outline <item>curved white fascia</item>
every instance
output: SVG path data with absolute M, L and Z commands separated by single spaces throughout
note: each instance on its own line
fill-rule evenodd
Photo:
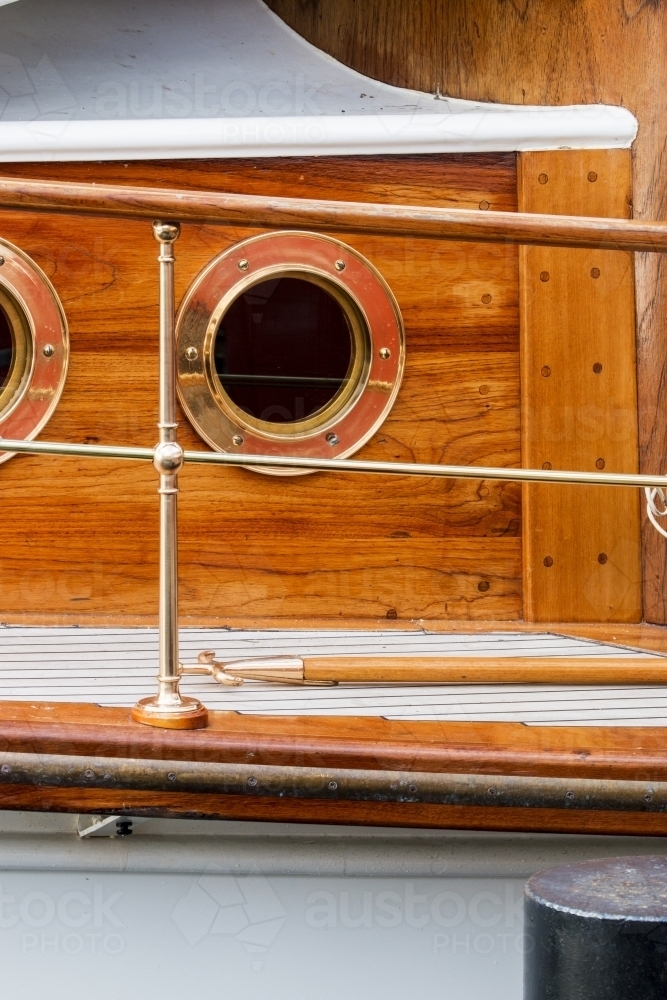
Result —
M 633 114 L 622 108 L 599 105 L 560 107 L 516 107 L 484 105 L 478 109 L 440 113 L 278 117 L 41 121 L 0 122 L 0 162 L 228 157 L 260 157 L 381 154 L 494 152 L 566 148 L 621 148 L 631 146 L 639 127 Z

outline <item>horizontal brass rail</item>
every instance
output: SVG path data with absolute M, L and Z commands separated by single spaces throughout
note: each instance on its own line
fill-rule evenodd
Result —
M 607 218 L 596 218 L 335 201 L 143 187 L 0 178 L 0 208 L 39 212 L 52 212 L 141 220 L 166 219 L 183 222 L 358 232 L 407 237 L 632 251 L 667 252 L 667 223 Z
M 667 812 L 667 782 L 599 779 L 394 771 L 192 762 L 3 752 L 0 756 L 0 784 L 122 791 L 166 792 L 210 795 L 214 794 L 318 800 L 383 802 L 517 808 L 537 808 L 659 813 Z
M 508 481 L 548 483 L 571 485 L 588 485 L 667 489 L 667 475 L 657 475 L 555 470 L 370 461 L 358 459 L 327 459 L 281 456 L 237 454 L 185 450 L 182 455 L 186 463 L 229 466 L 299 469 L 315 471 L 362 473 L 472 479 L 476 480 L 489 479 Z M 155 451 L 151 448 L 0 439 L 0 452 L 73 457 L 153 461 Z

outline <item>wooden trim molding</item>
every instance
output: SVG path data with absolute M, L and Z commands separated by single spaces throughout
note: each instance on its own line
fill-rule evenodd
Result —
M 339 767 L 465 773 L 612 778 L 657 781 L 667 781 L 667 756 L 664 749 L 664 728 L 534 727 L 503 723 L 392 722 L 374 718 L 288 717 L 258 717 L 213 712 L 208 730 L 177 733 L 138 726 L 130 721 L 129 711 L 88 705 L 0 703 L 0 749 L 22 753 L 45 753 L 321 767 Z M 667 835 L 667 814 L 571 812 L 547 809 L 499 809 L 494 806 L 474 807 L 254 799 L 239 796 L 151 793 L 93 789 L 36 788 L 18 785 L 0 787 L 0 808 L 227 818 L 446 828 L 536 830 Z

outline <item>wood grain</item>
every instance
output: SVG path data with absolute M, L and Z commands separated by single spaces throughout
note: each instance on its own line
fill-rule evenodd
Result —
M 522 362 L 522 463 L 527 467 L 635 472 L 638 464 L 633 267 L 629 255 L 602 251 L 521 247 L 519 255 Z M 642 620 L 639 498 L 638 491 L 524 484 L 524 616 L 531 621 Z M 628 216 L 631 199 L 631 170 L 629 150 L 529 152 L 519 156 L 519 204 L 523 211 Z
M 347 230 L 358 234 L 482 242 L 655 252 L 667 253 L 667 225 L 660 222 L 646 222 L 599 217 L 587 219 L 550 214 L 536 215 L 523 213 L 361 202 L 318 198 L 284 197 L 97 183 L 93 184 L 0 177 L 0 209 L 116 219 L 152 221 L 156 218 L 198 224 L 233 225 L 258 225 L 284 229 L 310 229 L 336 232 Z M 487 210 L 489 202 L 479 203 Z
M 209 729 L 184 732 L 153 729 L 132 722 L 129 709 L 104 708 L 80 703 L 1 702 L 0 707 L 0 748 L 5 751 L 224 762 L 466 773 L 498 774 L 667 781 L 667 759 L 664 728 L 632 727 L 527 726 L 516 723 L 401 721 L 367 717 L 257 716 L 225 712 L 211 712 Z
M 617 0 L 602 4 L 594 0 L 570 3 L 548 0 L 422 0 L 408 5 L 400 0 L 341 0 L 333 5 L 320 0 L 269 0 L 269 6 L 308 40 L 373 79 L 434 93 L 438 85 L 443 94 L 474 100 L 526 104 L 606 103 L 626 106 L 637 115 L 641 127 L 633 148 L 634 218 L 667 219 L 667 177 L 664 138 L 667 127 L 667 6 L 657 0 Z M 663 386 L 667 371 L 667 268 L 663 260 L 649 254 L 636 261 L 638 350 L 639 424 L 642 472 L 662 472 L 667 445 L 667 424 Z M 667 545 L 650 526 L 644 526 L 644 606 L 648 622 L 667 622 Z
M 512 619 L 521 611 L 520 492 L 516 484 L 391 480 L 379 477 L 309 476 L 287 481 L 246 471 L 188 468 L 181 479 L 181 612 L 192 622 L 236 616 L 347 618 L 362 617 Z M 403 388 L 389 418 L 362 453 L 368 458 L 507 465 L 519 464 L 518 266 L 516 248 L 342 234 L 343 238 L 372 260 L 393 288 L 405 319 L 408 361 Z M 124 463 L 27 457 L 14 459 L 0 468 L 4 514 L 0 527 L 0 599 L 4 621 L 35 612 L 53 622 L 73 612 L 81 623 L 103 616 L 108 624 L 157 613 L 157 483 L 153 470 Z M 47 271 L 63 301 L 71 327 L 72 364 L 61 402 L 44 435 L 45 439 L 154 445 L 157 402 L 157 250 L 148 223 L 2 212 L 0 236 L 20 245 Z M 516 158 L 495 155 L 478 157 L 330 158 L 307 160 L 2 165 L 6 176 L 300 195 L 477 208 L 483 199 L 502 210 L 516 210 Z M 257 229 L 186 225 L 177 246 L 177 294 L 179 298 L 210 258 Z M 181 417 L 180 440 L 185 448 L 203 447 L 193 428 Z
M 667 832 L 667 817 L 663 814 L 525 809 L 350 802 L 340 803 L 312 800 L 305 802 L 276 798 L 255 798 L 240 796 L 119 792 L 92 789 L 80 791 L 15 785 L 0 787 L 0 809 L 81 814 L 144 816 L 165 818 L 226 820 L 429 829 L 447 829 L 639 836 L 665 836 Z
M 664 751 L 664 729 L 533 727 L 503 723 L 394 722 L 364 718 L 255 717 L 213 712 L 208 730 L 177 733 L 138 726 L 130 721 L 129 711 L 77 704 L 0 703 L 0 749 L 7 751 L 266 764 L 485 773 L 618 778 L 667 781 L 667 758 Z M 191 795 L 1 786 L 0 808 L 170 816 L 418 827 L 665 835 L 667 816 L 661 814 L 573 812 L 562 810 L 476 808 L 378 803 L 303 802 L 213 795 Z
M 479 656 L 442 657 L 421 655 L 403 656 L 359 656 L 325 656 L 304 658 L 304 680 L 315 681 L 413 684 L 436 683 L 471 684 L 630 685 L 667 683 L 667 659 L 663 662 L 646 658 L 622 657 L 515 656 L 509 657 Z

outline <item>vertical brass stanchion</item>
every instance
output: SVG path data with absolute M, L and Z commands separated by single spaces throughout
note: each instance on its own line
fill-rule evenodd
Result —
M 181 232 L 178 224 L 157 222 L 153 226 L 154 235 L 160 246 L 160 330 L 159 363 L 160 367 L 159 442 L 155 449 L 154 464 L 160 476 L 159 640 L 158 692 L 155 697 L 142 700 L 131 710 L 134 721 L 157 727 L 180 729 L 204 728 L 208 723 L 207 709 L 196 699 L 182 697 L 179 690 L 181 676 L 179 653 L 178 610 L 178 534 L 177 515 L 178 475 L 183 463 L 183 451 L 177 441 L 174 278 L 174 262 L 173 245 Z

